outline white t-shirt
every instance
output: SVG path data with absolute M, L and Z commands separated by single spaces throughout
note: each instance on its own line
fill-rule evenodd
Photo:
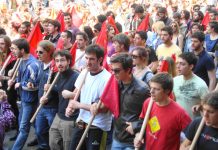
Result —
M 191 79 L 187 80 L 184 80 L 183 74 L 174 78 L 174 86 L 173 91 L 175 95 L 176 99 L 176 101 L 180 106 L 186 110 L 186 111 L 190 116 L 192 119 L 196 116 L 192 113 L 192 106 L 199 104 L 200 104 L 200 102 L 203 98 L 204 95 L 208 93 L 208 88 L 204 80 L 203 80 L 199 77 L 196 75 L 194 75 Z
M 74 64 L 75 69 L 80 71 L 80 70 L 86 66 L 85 51 L 80 51 L 82 50 L 78 49 L 76 51 L 75 66 Z
M 109 79 L 111 75 L 105 68 L 103 71 L 96 75 L 91 75 L 89 71 L 86 77 L 85 82 L 81 90 L 80 99 L 80 103 L 89 104 L 91 104 L 99 101 L 100 97 L 102 94 L 107 82 Z M 105 131 L 109 131 L 111 127 L 112 119 L 112 114 L 109 112 L 105 113 L 100 113 L 96 115 L 92 125 L 96 126 Z M 80 111 L 77 121 L 81 120 L 85 122 L 85 123 L 89 123 L 90 122 L 91 114 L 90 112 L 83 109 L 80 109 Z M 78 89 L 81 83 L 84 78 L 85 72 L 85 70 L 83 70 L 80 74 L 76 81 L 75 86 Z

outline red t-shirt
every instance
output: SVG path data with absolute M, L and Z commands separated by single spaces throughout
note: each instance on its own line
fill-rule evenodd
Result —
M 191 118 L 188 115 L 177 103 L 172 100 L 171 101 L 167 106 L 158 106 L 154 101 L 151 111 L 146 129 L 145 144 L 146 142 L 146 150 L 179 150 L 180 142 L 180 134 L 182 130 L 186 128 L 189 123 L 191 122 Z M 148 105 L 150 98 L 144 102 L 142 111 L 140 115 L 140 118 L 144 118 Z

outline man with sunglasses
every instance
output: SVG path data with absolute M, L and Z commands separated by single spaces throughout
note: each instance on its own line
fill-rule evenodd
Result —
M 133 138 L 134 140 L 134 133 L 139 132 L 136 129 L 138 128 L 138 124 L 134 122 L 137 121 L 141 111 L 144 100 L 148 98 L 150 96 L 149 91 L 149 87 L 143 82 L 133 77 L 132 70 L 133 66 L 133 62 L 132 57 L 127 54 L 121 53 L 112 57 L 110 61 L 112 69 L 111 69 L 116 78 L 119 82 L 120 104 L 120 113 L 119 117 L 114 120 L 114 129 L 112 147 L 111 149 L 115 150 L 124 149 L 134 149 Z
M 49 148 L 49 138 L 48 140 L 49 134 L 49 129 L 57 112 L 58 106 L 58 95 L 56 92 L 52 92 L 48 98 L 48 99 L 41 109 L 37 115 L 35 125 L 37 138 L 38 144 L 38 150 L 48 150 Z M 40 99 L 43 95 L 45 91 L 44 90 L 44 86 L 47 82 L 48 79 L 51 78 L 50 83 L 52 82 L 54 74 L 51 69 L 53 68 L 51 66 L 52 56 L 55 49 L 54 44 L 47 40 L 43 40 L 38 44 L 36 52 L 39 60 L 39 61 L 43 62 L 40 65 L 39 85 L 38 97 L 40 101 Z

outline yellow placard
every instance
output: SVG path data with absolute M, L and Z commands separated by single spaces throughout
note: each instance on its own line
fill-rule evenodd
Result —
M 151 118 L 148 123 L 149 123 L 150 128 L 152 133 L 154 133 L 160 130 L 160 125 L 156 116 L 155 116 Z

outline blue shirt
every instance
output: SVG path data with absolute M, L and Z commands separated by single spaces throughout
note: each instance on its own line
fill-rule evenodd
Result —
M 209 84 L 209 79 L 207 71 L 211 71 L 211 70 L 215 69 L 215 65 L 213 60 L 211 56 L 204 50 L 198 55 L 198 58 L 199 56 L 198 61 L 194 69 L 194 73 L 205 81 L 208 86 Z

